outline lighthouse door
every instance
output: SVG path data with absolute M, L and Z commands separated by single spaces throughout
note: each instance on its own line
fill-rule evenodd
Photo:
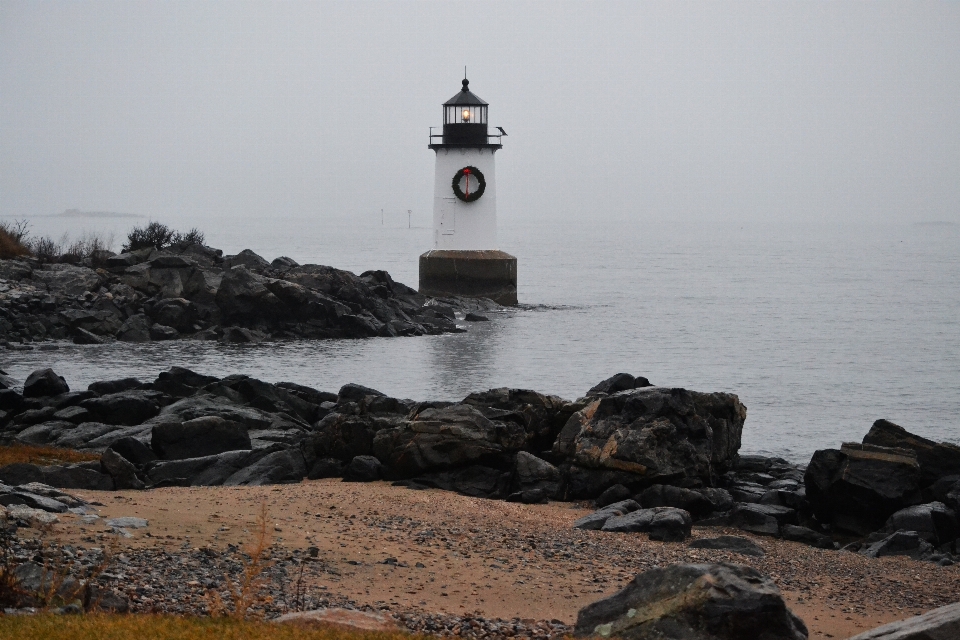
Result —
M 456 226 L 456 198 L 443 198 L 441 202 L 440 229 L 441 235 L 454 235 Z

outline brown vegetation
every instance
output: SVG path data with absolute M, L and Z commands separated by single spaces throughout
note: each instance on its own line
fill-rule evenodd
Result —
M 410 640 L 412 636 L 406 633 L 352 632 L 337 628 L 314 628 L 226 618 L 204 618 L 146 615 L 111 615 L 61 616 L 45 614 L 32 616 L 0 616 L 0 637 L 11 640 L 45 640 L 52 637 L 61 640 L 127 640 L 131 638 L 148 638 L 152 640 L 204 640 L 212 638 L 223 640 Z
M 98 454 L 77 451 L 52 447 L 27 445 L 12 445 L 10 446 L 0 446 L 0 466 L 17 463 L 25 463 L 41 465 L 62 464 L 70 464 L 100 459 Z
M 229 577 L 228 572 L 224 571 L 225 578 L 224 583 L 229 596 L 229 602 L 225 601 L 219 591 L 210 590 L 208 594 L 210 615 L 214 617 L 232 617 L 238 619 L 245 619 L 251 611 L 252 607 L 263 600 L 262 589 L 266 581 L 263 572 L 273 564 L 267 559 L 271 540 L 268 528 L 269 517 L 266 502 L 262 502 L 256 523 L 256 529 L 253 533 L 254 539 L 244 547 L 243 552 L 237 554 L 242 570 L 236 578 Z
M 24 221 L 0 221 L 0 259 L 7 259 L 30 255 L 30 250 L 25 244 L 27 233 L 27 223 Z

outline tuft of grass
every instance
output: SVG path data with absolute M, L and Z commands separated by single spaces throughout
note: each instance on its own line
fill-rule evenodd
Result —
M 0 259 L 9 259 L 29 255 L 30 251 L 26 243 L 28 232 L 28 223 L 25 221 L 0 221 Z
M 95 614 L 72 616 L 41 614 L 42 615 L 0 616 L 0 638 L 7 640 L 48 640 L 53 637 L 59 640 L 128 640 L 134 638 L 141 640 L 414 640 L 419 637 L 402 632 L 393 633 L 348 631 L 341 628 L 307 627 L 231 618 L 208 618 L 182 617 L 141 614 L 127 615 Z
M 40 465 L 63 464 L 72 464 L 87 461 L 97 460 L 101 457 L 97 454 L 45 446 L 21 445 L 13 445 L 9 446 L 0 446 L 0 466 L 18 463 L 26 463 Z
M 267 580 L 263 573 L 272 565 L 268 553 L 271 542 L 268 524 L 269 516 L 266 502 L 262 502 L 258 516 L 253 540 L 244 547 L 243 552 L 237 555 L 242 570 L 236 578 L 230 577 L 228 571 L 224 570 L 224 584 L 229 596 L 229 602 L 224 599 L 219 590 L 208 590 L 209 612 L 212 617 L 232 617 L 238 619 L 244 619 L 252 613 L 250 608 L 266 602 L 262 593 Z

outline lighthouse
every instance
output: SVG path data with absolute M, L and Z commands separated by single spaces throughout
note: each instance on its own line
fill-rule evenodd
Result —
M 499 133 L 490 134 L 488 130 L 488 104 L 469 90 L 469 80 L 463 79 L 461 91 L 443 104 L 443 134 L 434 134 L 431 127 L 429 148 L 435 152 L 435 173 L 433 219 L 433 248 L 419 257 L 419 292 L 425 295 L 436 296 L 457 295 L 471 297 L 486 297 L 505 305 L 517 305 L 517 259 L 498 249 L 495 165 L 495 153 L 502 148 L 503 129 L 498 127 Z

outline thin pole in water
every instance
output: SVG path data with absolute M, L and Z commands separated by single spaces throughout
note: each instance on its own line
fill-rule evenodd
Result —
M 384 222 L 384 216 L 383 209 L 381 209 L 381 223 L 383 226 Z
M 412 210 L 408 210 L 408 229 L 412 228 L 411 226 L 411 222 Z

